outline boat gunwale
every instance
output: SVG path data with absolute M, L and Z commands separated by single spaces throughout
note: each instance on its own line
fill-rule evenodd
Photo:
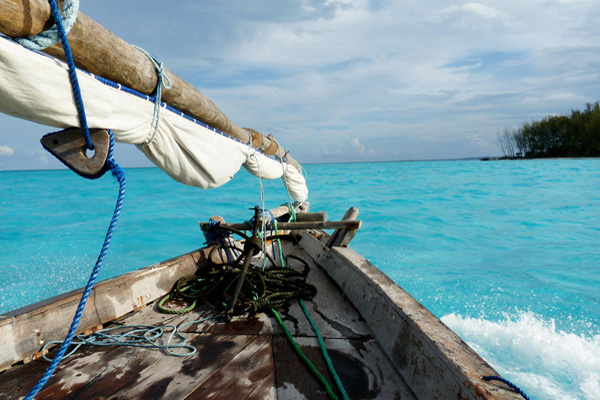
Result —
M 174 282 L 181 277 L 194 274 L 198 267 L 207 256 L 211 248 L 201 248 L 170 259 L 98 282 L 93 289 L 76 333 L 79 333 L 114 320 L 139 309 L 170 291 Z M 68 292 L 0 315 L 0 337 L 5 338 L 0 345 L 0 372 L 14 364 L 35 356 L 39 352 L 42 345 L 50 341 L 63 339 L 79 302 L 83 288 L 79 288 Z M 130 297 L 123 291 L 130 291 Z
M 360 313 L 392 363 L 400 373 L 418 398 L 461 399 L 517 400 L 522 398 L 519 394 L 502 385 L 482 380 L 482 376 L 501 376 L 490 365 L 453 331 L 383 272 L 354 250 L 348 247 L 334 247 L 330 248 L 326 246 L 327 236 L 313 235 L 309 232 L 303 236 L 300 244 L 325 271 Z M 401 347 L 409 346 L 408 350 Z M 437 391 L 432 390 L 437 386 Z

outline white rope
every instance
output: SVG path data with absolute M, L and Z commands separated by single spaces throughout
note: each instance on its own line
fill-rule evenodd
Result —
M 253 145 L 253 139 L 251 133 L 245 130 L 249 137 L 249 144 L 253 151 L 249 158 L 254 158 L 255 162 L 256 160 L 258 175 L 260 192 L 261 204 L 261 209 L 262 213 L 260 214 L 261 222 L 261 229 L 260 233 L 263 239 L 261 240 L 262 244 L 262 256 L 252 268 L 257 267 L 262 260 L 262 269 L 264 270 L 266 267 L 266 259 L 267 261 L 266 252 L 266 242 L 264 239 L 266 235 L 265 206 L 265 201 L 264 190 L 260 168 L 260 161 L 257 155 L 258 151 Z
M 281 160 L 282 169 L 283 173 L 283 179 L 284 185 L 286 189 L 287 194 L 290 207 L 291 212 L 290 213 L 290 220 L 295 219 L 295 213 L 296 209 L 294 208 L 294 204 L 292 201 L 292 199 L 288 185 L 286 172 L 286 168 L 287 162 L 284 162 L 283 157 L 281 153 L 281 147 L 278 142 L 275 138 L 271 138 L 277 145 L 280 160 Z M 303 167 L 301 171 L 304 171 Z

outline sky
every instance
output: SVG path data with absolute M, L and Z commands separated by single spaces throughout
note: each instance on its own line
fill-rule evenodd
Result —
M 273 134 L 299 163 L 467 158 L 501 155 L 496 133 L 548 115 L 566 114 L 600 99 L 600 2 L 596 0 L 502 0 L 473 2 L 430 0 L 426 1 L 402 0 L 176 0 L 81 0 L 80 10 L 128 42 L 144 48 L 161 59 L 166 67 L 201 90 L 237 125 Z M 38 139 L 54 129 L 0 115 L 0 170 L 58 168 L 62 166 L 43 150 Z M 115 159 L 126 167 L 151 165 L 134 146 L 118 145 Z

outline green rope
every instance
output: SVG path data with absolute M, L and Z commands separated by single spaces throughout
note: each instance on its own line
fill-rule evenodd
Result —
M 281 265 L 284 266 L 286 265 L 284 259 L 281 243 L 279 238 L 277 238 L 278 249 Z M 276 235 L 278 235 L 277 220 L 275 219 L 273 219 L 273 226 L 275 230 Z
M 323 376 L 316 368 L 312 363 L 302 351 L 299 346 L 291 335 L 288 329 L 281 319 L 277 312 L 273 308 L 271 310 L 285 334 L 289 342 L 302 361 L 307 365 L 309 369 L 318 380 L 322 384 L 330 398 L 333 399 L 338 400 L 338 398 L 333 391 L 329 384 Z
M 326 346 L 318 328 L 311 317 L 309 312 L 306 307 L 303 300 L 299 298 L 299 303 L 317 338 L 321 351 L 326 362 L 328 368 L 344 400 L 350 400 L 341 381 L 329 356 Z M 280 259 L 282 265 L 285 265 L 284 258 L 280 241 L 277 238 Z M 276 220 L 273 220 L 273 222 L 276 234 L 278 233 Z M 295 220 L 295 213 L 293 216 L 293 220 Z M 290 208 L 292 211 L 293 209 L 291 206 Z
M 328 353 L 323 339 L 321 335 L 319 330 L 311 317 L 302 299 L 300 299 L 299 302 L 302 309 L 313 330 L 315 333 L 321 349 L 322 353 L 327 365 L 329 370 L 332 375 L 337 386 L 344 400 L 350 400 L 350 399 L 334 367 L 331 359 Z
M 296 211 L 293 206 L 291 202 L 289 203 L 283 204 L 286 205 L 288 207 L 290 219 L 288 220 L 291 222 L 296 222 Z M 289 190 L 288 192 L 288 198 L 289 196 Z M 286 188 L 287 190 L 287 186 L 286 184 Z
M 305 263 L 304 270 L 300 271 L 287 267 L 273 267 L 265 269 L 257 268 L 248 271 L 243 283 L 236 306 L 236 314 L 251 312 L 268 311 L 272 308 L 279 308 L 295 299 L 311 299 L 316 293 L 316 287 L 306 282 L 309 266 Z M 164 313 L 175 314 L 181 314 L 192 311 L 202 298 L 216 304 L 222 305 L 228 309 L 232 298 L 235 285 L 242 271 L 237 264 L 216 265 L 191 276 L 181 278 L 176 283 L 171 292 L 162 297 L 157 306 L 158 310 Z M 187 303 L 185 307 L 179 309 L 165 306 L 171 300 L 176 300 Z M 209 254 L 208 260 L 212 259 Z
M 187 307 L 180 309 L 175 309 L 164 307 L 164 303 L 168 301 L 172 297 L 173 293 L 168 293 L 158 302 L 157 307 L 160 312 L 167 314 L 184 314 L 192 311 L 196 307 L 197 303 L 197 299 L 194 299 L 192 303 Z
M 321 351 L 331 374 L 344 400 L 350 400 L 328 354 L 325 344 L 321 335 L 304 304 L 303 299 L 311 299 L 316 293 L 316 288 L 306 282 L 310 266 L 302 259 L 293 255 L 284 256 L 277 229 L 277 222 L 273 218 L 273 223 L 276 234 L 272 239 L 277 241 L 278 253 L 281 267 L 277 267 L 274 259 L 269 255 L 265 253 L 265 261 L 268 257 L 273 267 L 266 269 L 255 268 L 248 271 L 241 288 L 236 306 L 236 313 L 242 313 L 264 311 L 271 311 L 285 333 L 288 340 L 301 359 L 324 387 L 331 399 L 338 399 L 329 384 L 302 351 L 279 316 L 275 309 L 282 307 L 294 299 L 298 299 L 305 315 L 317 337 Z M 181 314 L 192 311 L 196 306 L 199 299 L 203 298 L 221 305 L 226 309 L 230 309 L 231 289 L 237 281 L 241 272 L 239 265 L 242 255 L 234 261 L 230 260 L 230 264 L 216 264 L 194 275 L 179 279 L 174 286 L 173 290 L 160 300 L 157 307 L 162 313 Z M 163 305 L 174 297 L 184 301 L 192 302 L 189 306 L 179 309 L 168 308 Z M 289 266 L 289 258 L 297 259 L 304 264 L 304 270 L 299 272 Z M 212 255 L 215 250 L 220 248 L 226 251 L 234 246 L 221 245 L 213 247 L 207 258 L 212 263 Z M 292 219 L 296 220 L 293 214 Z

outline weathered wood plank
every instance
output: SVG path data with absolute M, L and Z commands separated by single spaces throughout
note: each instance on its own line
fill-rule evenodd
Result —
M 148 95 L 154 91 L 158 80 L 151 60 L 143 53 L 106 29 L 80 11 L 68 37 L 72 53 L 77 66 L 95 75 L 100 76 Z M 248 133 L 228 119 L 204 94 L 169 70 L 164 69 L 171 81 L 171 89 L 163 91 L 162 100 L 171 106 L 245 143 L 251 142 Z M 0 4 L 0 31 L 10 37 L 21 37 L 37 34 L 52 25 L 49 6 L 46 0 L 3 0 Z M 279 144 L 253 130 L 260 138 L 258 149 L 278 157 L 286 153 L 288 162 L 301 172 L 301 166 L 282 148 L 278 150 Z M 60 43 L 43 50 L 49 54 L 64 61 L 64 54 Z
M 206 250 L 194 252 L 148 267 L 100 282 L 96 285 L 89 299 L 79 326 L 78 332 L 103 324 L 129 312 L 138 309 L 169 291 L 174 281 L 181 277 L 195 273 L 198 263 L 206 259 Z M 0 335 L 3 339 L 0 343 L 0 371 L 17 362 L 38 352 L 45 342 L 63 339 L 68 329 L 80 299 L 82 288 L 54 298 L 3 314 L 0 320 Z
M 302 212 L 296 214 L 296 221 L 299 222 L 320 221 L 327 221 L 328 217 L 326 212 L 319 211 L 321 212 L 307 213 L 309 212 L 303 213 Z
M 219 399 L 227 400 L 240 399 L 244 399 L 249 396 L 266 380 L 274 373 L 274 366 L 272 354 L 271 340 L 271 336 L 258 336 L 255 340 L 238 353 L 234 358 L 208 378 L 195 390 L 185 398 L 186 400 Z
M 355 230 L 360 228 L 362 221 L 316 221 L 290 222 L 277 222 L 277 230 L 294 230 L 317 229 L 340 229 Z M 219 226 L 226 228 L 242 231 L 247 231 L 252 229 L 247 223 L 224 223 Z M 200 226 L 202 230 L 208 229 L 210 224 L 209 222 L 200 222 Z M 269 223 L 265 229 L 274 230 L 274 226 Z
M 354 400 L 369 399 L 416 399 L 402 378 L 395 370 L 375 340 L 362 340 L 330 339 L 325 341 L 329 355 L 349 397 Z M 300 360 L 285 337 L 274 337 L 273 341 L 278 399 L 326 399 L 327 395 L 323 388 L 317 380 Z M 314 338 L 296 337 L 295 339 L 304 353 L 327 380 L 337 393 L 337 389 L 329 373 L 317 342 Z
M 313 301 L 305 301 L 306 306 L 319 329 L 324 337 L 339 338 L 357 338 L 365 339 L 371 337 L 370 329 L 350 301 L 342 296 L 340 290 L 335 284 L 318 266 L 305 251 L 287 241 L 282 241 L 283 251 L 285 255 L 294 255 L 306 260 L 310 266 L 308 280 L 317 287 L 317 293 Z M 230 334 L 281 334 L 281 330 L 276 321 L 270 314 L 259 313 L 243 317 L 237 316 L 229 323 L 225 323 L 221 320 L 211 320 L 196 323 L 184 328 L 182 332 Z M 195 310 L 187 314 L 178 316 L 156 313 L 155 308 L 149 307 L 119 322 L 123 324 L 141 324 L 150 321 L 156 323 L 177 325 L 198 320 L 218 314 L 222 311 L 207 304 L 200 304 Z M 293 334 L 311 337 L 315 335 L 296 300 L 290 306 L 280 311 L 280 314 Z M 290 258 L 293 267 L 300 270 L 304 267 L 300 262 Z
M 235 335 L 195 335 L 189 343 L 198 349 L 198 355 L 183 358 L 166 356 L 162 351 L 133 348 L 117 347 L 85 348 L 61 362 L 54 375 L 36 397 L 37 400 L 91 400 L 101 398 L 144 399 L 178 399 L 186 396 L 229 362 L 255 340 L 257 336 Z M 25 366 L 15 367 L 0 375 L 1 400 L 18 399 L 26 394 L 48 366 L 48 362 L 37 360 Z
M 323 337 L 336 338 L 345 338 L 366 339 L 371 337 L 371 331 L 352 303 L 341 295 L 341 290 L 335 284 L 312 259 L 309 254 L 297 246 L 293 246 L 288 242 L 282 242 L 285 255 L 294 255 L 307 261 L 310 268 L 307 281 L 317 287 L 317 292 L 312 301 L 305 301 L 306 307 Z M 315 334 L 296 300 L 288 309 L 280 312 L 281 317 L 286 323 L 293 335 L 315 337 Z M 292 266 L 299 270 L 303 267 L 291 257 Z M 282 333 L 273 319 L 272 324 L 277 328 L 276 332 Z
M 483 375 L 500 375 L 453 332 L 422 305 L 369 262 L 350 248 L 335 247 L 329 250 L 316 239 L 306 234 L 300 244 L 311 253 L 343 290 L 361 314 L 393 364 L 401 373 L 418 398 L 457 399 L 479 399 L 516 400 L 520 398 L 517 394 L 480 379 Z
M 275 378 L 275 371 L 272 371 L 269 375 L 264 378 L 260 385 L 256 387 L 254 391 L 243 400 L 273 400 L 277 399 L 276 383 Z

